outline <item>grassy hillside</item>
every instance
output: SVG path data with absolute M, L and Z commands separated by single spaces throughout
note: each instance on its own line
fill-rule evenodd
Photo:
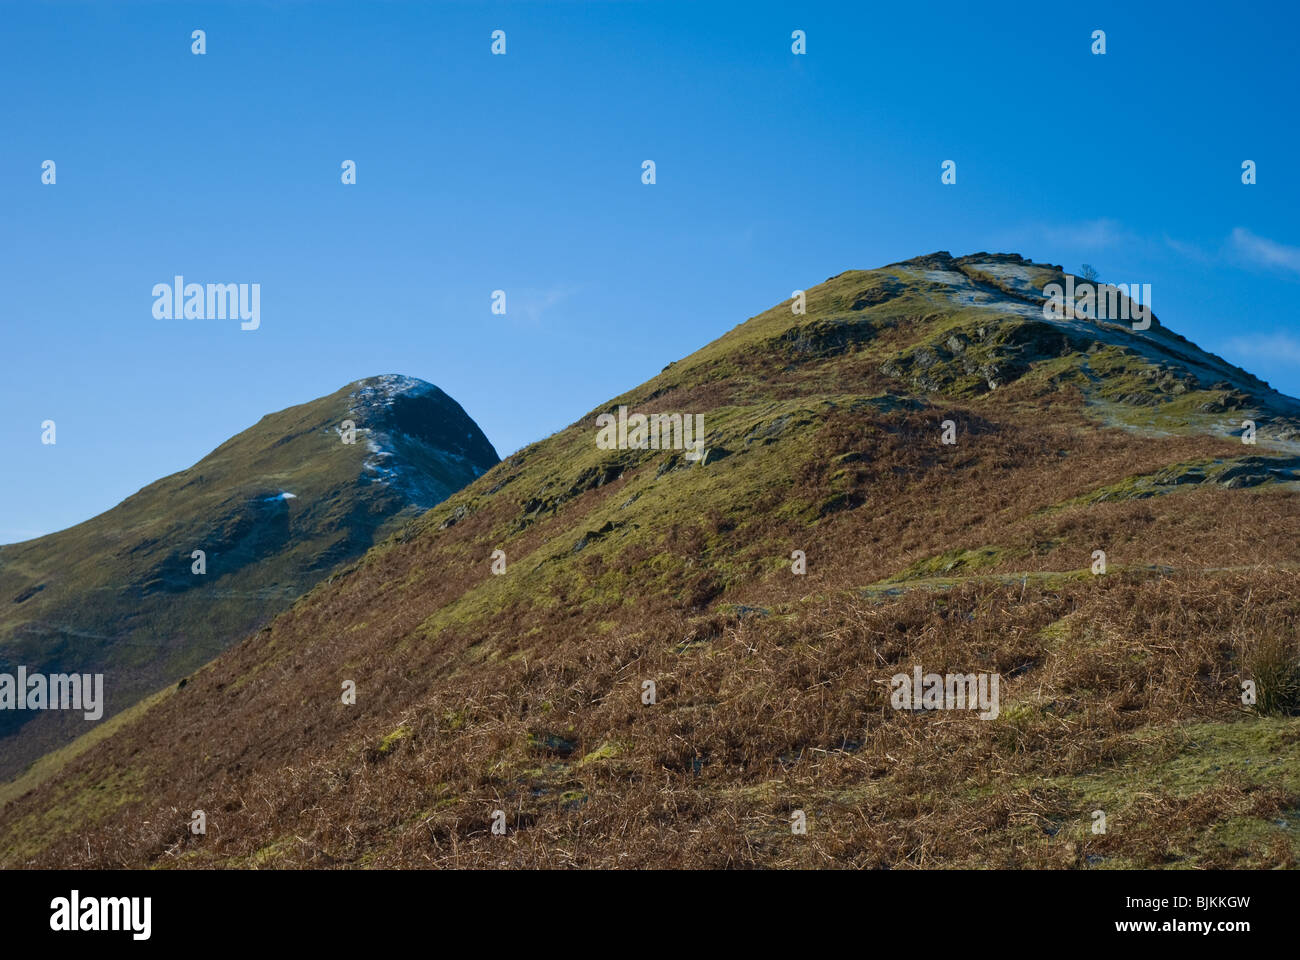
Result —
M 1298 583 L 1297 403 L 1165 329 L 1043 318 L 1038 292 L 1061 271 L 1008 255 L 931 256 L 874 270 L 845 272 L 809 290 L 806 316 L 780 303 L 562 431 L 515 454 L 315 588 L 265 627 L 10 798 L 0 810 L 0 865 L 208 867 L 795 866 L 928 867 L 1295 866 L 1300 849 L 1300 724 L 1293 695 Z M 1002 677 L 1000 716 L 892 710 L 888 678 L 919 665 L 927 672 L 996 672 Z M 703 413 L 707 451 L 697 463 L 678 451 L 597 449 L 595 417 L 623 403 L 638 412 Z M 1268 713 L 1241 703 L 1243 677 L 1272 694 Z M 207 812 L 207 835 L 187 830 L 194 809 Z M 1257 421 L 1259 443 L 1242 445 L 1242 420 Z M 1091 574 L 1094 550 L 1107 552 L 1107 573 Z M 807 835 L 791 832 L 794 811 L 806 814 Z M 957 443 L 940 442 L 945 420 L 955 422 Z M 792 551 L 806 555 L 807 573 L 792 572 Z M 341 701 L 344 682 L 356 683 L 356 704 Z M 505 574 L 491 572 L 495 550 L 506 554 Z M 508 825 L 504 837 L 490 830 L 498 809 Z
M 430 384 L 391 376 L 352 383 L 332 395 L 267 416 L 188 469 L 155 482 L 107 512 L 73 528 L 27 542 L 0 547 L 0 673 L 25 665 L 29 672 L 105 673 L 106 718 L 202 665 L 241 636 L 257 628 L 339 564 L 355 558 L 402 523 L 445 498 L 498 461 L 488 441 L 457 404 Z M 86 732 L 88 724 L 80 712 L 0 712 L 0 779 L 11 779 L 39 755 Z M 339 429 L 349 419 L 357 426 L 356 442 L 345 444 Z M 194 574 L 194 550 L 205 551 L 206 573 Z

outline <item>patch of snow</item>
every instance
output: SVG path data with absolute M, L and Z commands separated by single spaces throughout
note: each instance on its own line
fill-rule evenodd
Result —
M 973 283 L 969 277 L 959 271 L 932 269 L 921 271 L 921 276 L 929 282 L 943 285 L 949 288 L 946 292 L 947 298 L 962 306 L 989 306 L 996 300 L 993 295 Z
M 387 483 L 398 476 L 399 471 L 396 467 L 386 465 L 386 461 L 391 461 L 394 457 L 393 451 L 387 450 L 372 438 L 367 438 L 367 448 L 371 455 L 364 460 L 362 465 L 364 470 L 374 474 L 376 482 Z
M 922 271 L 925 279 L 932 282 L 958 286 L 972 286 L 971 282 L 966 275 L 957 271 L 934 269 Z
M 360 386 L 352 395 L 353 399 L 367 405 L 377 405 L 390 407 L 398 396 L 416 397 L 431 393 L 437 390 L 434 385 L 409 376 L 393 374 L 386 374 L 360 381 Z
M 453 491 L 444 487 L 444 482 L 436 479 L 439 463 L 453 473 L 466 472 L 475 477 L 482 475 L 486 469 L 473 463 L 468 456 L 431 446 L 429 442 L 395 429 L 386 417 L 373 415 L 379 410 L 392 407 L 398 397 L 443 396 L 437 387 L 424 381 L 401 375 L 387 374 L 358 381 L 350 398 L 352 402 L 351 413 L 376 425 L 369 427 L 356 427 L 356 433 L 365 439 L 365 454 L 361 464 L 361 478 L 370 483 L 392 488 L 417 506 L 428 508 L 444 499 Z M 474 431 L 467 431 L 466 440 L 474 441 Z M 425 475 L 428 467 L 433 467 L 433 474 Z
M 1030 269 L 1027 265 L 985 262 L 971 264 L 974 268 L 992 276 L 1023 292 L 1032 293 L 1037 296 L 1043 296 L 1042 291 L 1033 285 Z
M 283 491 L 280 493 L 270 497 L 264 498 L 263 502 L 285 501 L 291 499 L 296 499 L 296 495 L 292 493 Z

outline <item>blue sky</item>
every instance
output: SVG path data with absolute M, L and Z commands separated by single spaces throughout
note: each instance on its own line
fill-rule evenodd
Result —
M 1300 241 L 1295 110 L 1300 17 L 1291 5 L 1108 4 L 938 5 L 699 3 L 8 3 L 0 13 L 0 273 L 6 298 L 0 329 L 0 543 L 48 533 L 96 515 L 156 478 L 186 467 L 268 412 L 322 395 L 363 376 L 395 371 L 433 381 L 458 400 L 504 455 L 551 433 L 770 305 L 847 268 L 869 268 L 933 251 L 1011 251 L 1076 270 L 1087 261 L 1108 281 L 1149 282 L 1161 321 L 1294 395 L 1300 393 Z M 151 288 L 180 272 L 190 281 L 261 283 L 261 329 L 218 320 L 155 320 Z M 490 313 L 492 290 L 507 291 L 507 316 Z M 57 421 L 57 446 L 39 443 L 44 419 Z M 958 162 L 957 185 L 939 183 L 943 160 Z M 1090 54 L 1092 30 L 1106 30 L 1107 55 Z M 792 30 L 807 31 L 807 55 L 791 54 Z M 489 53 L 494 29 L 506 30 L 507 55 Z M 357 185 L 340 184 L 342 161 L 357 162 Z M 192 30 L 206 30 L 207 54 L 190 53 Z M 1257 162 L 1258 184 L 1240 183 L 1245 159 Z M 42 161 L 57 162 L 57 184 L 41 184 Z M 657 184 L 640 183 L 644 159 L 656 161 Z

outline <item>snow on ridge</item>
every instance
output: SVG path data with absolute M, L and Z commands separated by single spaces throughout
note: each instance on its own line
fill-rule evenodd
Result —
M 373 475 L 372 482 L 387 484 L 396 479 L 406 479 L 395 449 L 400 444 L 408 448 L 421 449 L 443 463 L 456 464 L 467 466 L 475 477 L 482 475 L 486 470 L 474 463 L 465 455 L 434 446 L 423 440 L 404 433 L 393 435 L 360 427 L 358 431 L 367 434 L 366 443 L 370 456 L 363 461 L 362 468 Z M 394 449 L 387 448 L 381 442 L 392 444 Z M 390 466 L 389 461 L 398 461 Z
M 419 469 L 411 469 L 411 462 L 429 458 L 450 468 L 467 469 L 472 477 L 481 476 L 486 470 L 472 461 L 469 456 L 436 446 L 425 440 L 395 429 L 383 417 L 375 418 L 365 414 L 391 409 L 398 397 L 444 396 L 436 385 L 405 375 L 385 374 L 357 381 L 351 395 L 349 413 L 374 425 L 353 427 L 358 440 L 364 440 L 366 452 L 361 463 L 361 478 L 370 483 L 399 490 L 414 503 L 427 507 L 441 501 L 453 491 L 445 488 L 441 482 L 421 476 Z M 345 434 L 340 426 L 326 428 L 341 437 Z M 466 430 L 466 441 L 476 439 L 473 430 Z
M 953 302 L 961 306 L 981 306 L 985 307 L 1000 306 L 1000 302 L 989 292 L 979 287 L 965 274 L 955 270 L 941 269 L 929 269 L 921 271 L 917 271 L 924 280 L 948 287 L 944 295 Z
M 920 272 L 925 279 L 931 282 L 960 287 L 974 286 L 969 277 L 957 270 L 943 269 L 927 269 Z
M 1019 288 L 1024 288 L 1042 297 L 1042 291 L 1034 286 L 1031 277 L 1031 266 L 1024 264 L 1012 264 L 996 262 L 978 262 L 970 264 L 972 267 Z
M 359 381 L 359 386 L 350 397 L 361 404 L 390 407 L 398 396 L 416 397 L 426 395 L 439 390 L 436 386 L 428 382 L 404 375 L 394 374 L 385 374 Z
M 353 402 L 350 412 L 355 413 L 358 407 L 391 409 L 398 397 L 419 397 L 441 392 L 435 385 L 414 377 L 398 374 L 384 374 L 358 381 L 357 388 L 349 397 Z M 368 455 L 362 462 L 363 474 L 368 474 L 370 481 L 386 485 L 404 477 L 396 451 L 397 439 L 384 430 L 371 427 L 357 427 L 355 431 L 365 437 Z
M 387 450 L 376 441 L 374 432 L 366 429 L 367 437 L 367 449 L 371 456 L 366 458 L 362 463 L 363 470 L 376 474 L 374 481 L 386 484 L 399 475 L 398 467 L 388 466 L 384 462 L 394 459 L 395 451 Z M 383 439 L 392 439 L 383 434 L 378 434 Z

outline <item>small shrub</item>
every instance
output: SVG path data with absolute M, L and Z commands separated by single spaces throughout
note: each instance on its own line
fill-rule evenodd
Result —
M 1292 715 L 1300 713 L 1300 653 L 1294 640 L 1279 634 L 1270 634 L 1259 640 L 1248 654 L 1246 663 L 1250 676 L 1256 683 L 1256 711 L 1262 715 Z

